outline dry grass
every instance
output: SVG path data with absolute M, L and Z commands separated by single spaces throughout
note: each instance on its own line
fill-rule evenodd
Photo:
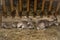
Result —
M 19 29 L 1 29 L 0 27 L 0 40 L 60 40 L 60 26 L 58 27 L 52 27 L 45 30 L 40 30 L 30 29 L 32 30 L 26 29 L 21 30 Z M 6 22 L 7 20 L 3 18 L 4 20 L 1 20 L 4 21 L 5 20 Z M 12 18 L 7 18 L 10 20 L 8 21 L 12 21 L 10 19 Z M 14 20 L 12 19 L 13 21 L 16 20 L 16 17 Z M 20 19 L 18 17 L 19 20 L 20 22 Z M 18 20 L 17 20 L 17 21 L 18 21 Z
M 60 29 L 57 27 L 53 27 L 49 28 L 45 30 L 40 30 L 30 29 L 32 30 L 26 29 L 21 30 L 19 29 L 0 29 L 0 40 L 60 40 Z

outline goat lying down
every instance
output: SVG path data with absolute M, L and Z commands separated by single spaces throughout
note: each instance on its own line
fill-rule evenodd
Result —
M 18 28 L 27 29 L 25 28 L 29 29 L 33 29 L 34 27 L 34 26 L 33 22 L 29 21 L 22 21 L 17 24 L 17 28 Z
M 9 22 L 2 22 L 2 28 L 20 28 L 24 29 L 25 28 L 30 28 L 28 29 L 34 28 L 34 24 L 32 20 L 30 19 L 23 19 L 22 21 L 18 22 L 11 22 L 13 23 Z
M 2 22 L 2 28 L 12 28 L 11 25 L 11 23 L 7 22 Z
M 2 27 L 0 28 L 5 28 L 9 29 L 12 28 L 16 28 L 17 26 L 17 22 L 12 23 L 14 22 L 10 23 L 12 22 L 2 22 Z
M 2 25 L 3 28 L 16 28 L 27 29 L 25 28 L 30 29 L 34 29 L 32 28 L 40 29 L 44 29 L 48 27 L 55 26 L 53 25 L 58 26 L 59 24 L 56 19 L 55 19 L 51 21 L 44 19 L 46 20 L 39 20 L 36 22 L 31 19 L 23 19 L 25 20 L 21 20 L 20 22 L 14 22 L 16 23 L 12 22 L 12 23 L 7 22 L 3 22 Z
M 43 20 L 39 20 L 37 23 L 37 29 L 44 29 L 55 25 L 56 26 L 60 25 L 59 24 L 57 21 L 53 21 Z
M 32 21 L 24 21 L 12 23 L 7 22 L 3 22 L 2 25 L 3 28 L 18 28 L 27 29 L 25 28 L 30 29 L 36 28 L 34 27 L 36 26 L 37 29 L 44 29 L 48 27 L 55 26 L 53 25 L 58 26 L 59 24 L 59 23 L 55 21 L 42 20 L 39 20 L 38 22 L 34 24 L 34 22 Z M 35 24 L 36 24 L 37 25 L 35 25 Z

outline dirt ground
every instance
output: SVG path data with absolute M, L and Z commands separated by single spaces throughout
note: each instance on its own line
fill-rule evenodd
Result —
M 60 27 L 50 27 L 52 28 L 48 28 L 45 30 L 41 30 L 29 29 L 31 30 L 27 29 L 0 29 L 0 40 L 60 40 Z
M 51 27 L 46 29 L 47 30 L 42 30 L 30 29 L 31 30 L 27 29 L 13 29 L 15 28 L 9 29 L 5 29 L 1 28 L 3 29 L 0 28 L 0 40 L 60 40 L 60 26 L 56 27 L 55 26 Z M 18 21 L 19 20 L 20 22 L 20 19 L 18 17 L 17 20 L 16 19 L 17 18 L 13 19 L 12 20 L 12 21 L 16 20 L 14 21 Z M 8 20 L 3 18 L 2 21 L 6 21 Z M 9 17 L 8 19 L 10 21 L 11 21 Z

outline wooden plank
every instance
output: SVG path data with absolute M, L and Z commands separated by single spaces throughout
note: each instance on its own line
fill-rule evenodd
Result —
M 29 12 L 30 8 L 30 0 L 27 0 L 27 12 Z
M 2 0 L 2 2 L 3 14 L 4 17 L 7 17 L 7 10 L 5 0 Z
M 18 17 L 19 16 L 18 11 L 18 3 L 15 9 L 16 11 L 16 17 Z
M 55 14 L 56 17 L 57 15 L 60 7 L 60 3 L 58 3 Z
M 24 0 L 18 0 L 18 8 L 19 16 L 22 17 L 22 10 L 23 6 L 22 8 L 23 3 L 21 2 Z
M 14 10 L 13 1 L 14 0 L 10 0 L 11 12 Z
M 49 0 L 50 2 L 48 9 L 48 16 L 49 18 L 51 14 L 52 16 L 51 9 L 52 11 L 52 6 L 53 0 Z
M 34 18 L 36 16 L 37 6 L 37 0 L 34 0 L 34 16 L 33 14 Z
M 42 7 L 40 15 L 42 18 L 44 14 L 44 10 L 45 2 L 46 0 L 42 0 Z
M 56 10 L 56 12 L 58 12 L 60 7 L 60 3 L 58 3 Z
M 36 12 L 37 8 L 37 0 L 34 0 L 34 12 Z
M 6 12 L 6 5 L 5 0 L 2 0 L 2 2 L 3 12 Z
M 27 0 L 27 11 L 26 16 L 29 17 L 30 5 L 30 0 Z
M 19 7 L 18 5 L 19 8 L 19 11 L 22 12 L 22 1 L 24 0 L 19 0 L 19 5 L 18 3 Z
M 52 7 L 53 0 L 50 0 L 49 11 L 51 11 Z
M 42 11 L 44 11 L 44 8 L 45 0 L 43 0 L 42 5 Z

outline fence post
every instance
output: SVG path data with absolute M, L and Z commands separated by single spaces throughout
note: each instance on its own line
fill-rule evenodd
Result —
M 18 3 L 18 4 L 19 16 L 22 17 L 22 4 L 23 6 L 22 1 L 24 0 L 19 0 Z
M 54 16 L 55 15 L 56 17 L 59 10 L 60 6 L 60 3 L 58 3 Z
M 48 11 L 48 18 L 52 13 L 51 14 L 52 6 L 53 0 L 50 0 L 50 3 Z
M 13 4 L 13 0 L 10 0 L 10 2 L 11 14 L 12 18 L 15 17 L 16 11 L 14 8 Z
M 42 8 L 41 13 L 43 18 L 44 10 L 45 0 L 43 0 L 42 4 Z
M 13 1 L 14 0 L 10 0 L 11 12 L 14 10 Z
M 19 17 L 18 10 L 18 3 L 15 9 L 16 11 L 16 17 Z
M 30 0 L 27 0 L 27 12 L 26 16 L 29 17 L 30 5 Z
M 3 16 L 7 17 L 7 12 L 5 0 L 2 0 L 2 4 L 3 12 Z
M 34 18 L 37 14 L 36 15 L 37 7 L 37 0 L 34 0 L 34 16 L 33 14 Z

